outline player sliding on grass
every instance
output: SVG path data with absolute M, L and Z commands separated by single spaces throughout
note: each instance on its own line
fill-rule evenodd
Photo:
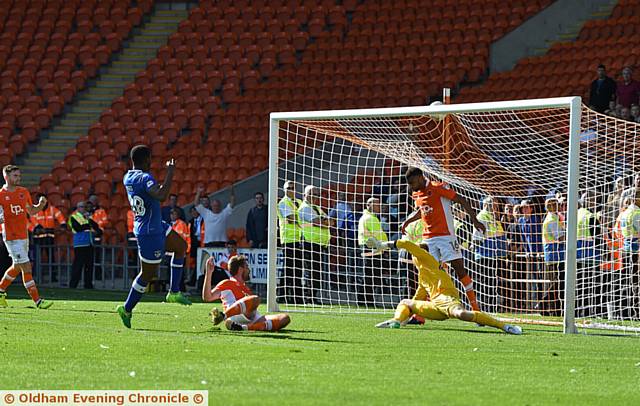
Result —
M 46 200 L 42 195 L 37 205 L 33 206 L 30 194 L 26 188 L 19 186 L 21 182 L 21 176 L 20 169 L 13 165 L 8 165 L 3 168 L 3 175 L 6 183 L 0 190 L 0 223 L 4 223 L 3 232 L 3 238 L 8 252 L 13 262 L 0 282 L 0 307 L 8 307 L 5 291 L 21 271 L 23 283 L 33 301 L 39 309 L 47 309 L 54 303 L 39 297 L 39 293 L 32 276 L 32 268 L 28 255 L 29 247 L 27 214 L 32 216 L 42 210 L 46 204 Z
M 225 320 L 226 327 L 230 330 L 240 331 L 244 330 L 277 331 L 287 326 L 290 322 L 290 317 L 286 314 L 269 315 L 263 316 L 257 310 L 261 299 L 247 287 L 245 283 L 250 277 L 250 271 L 246 257 L 238 254 L 229 259 L 228 269 L 232 277 L 218 283 L 215 288 L 211 288 L 212 275 L 214 268 L 213 264 L 208 262 L 204 282 L 202 296 L 204 302 L 210 302 L 221 299 L 223 305 L 224 313 L 215 306 L 211 312 L 212 322 L 216 325 Z
M 191 305 L 191 303 L 179 290 L 182 277 L 185 255 L 187 247 L 186 241 L 165 222 L 161 218 L 160 202 L 165 200 L 169 196 L 171 184 L 175 167 L 172 159 L 166 163 L 167 169 L 166 177 L 163 184 L 159 185 L 149 172 L 151 164 L 151 152 L 148 146 L 141 145 L 133 147 L 130 153 L 133 168 L 126 173 L 123 180 L 134 217 L 134 233 L 137 238 L 138 251 L 141 263 L 141 271 L 134 281 L 124 305 L 120 305 L 116 309 L 126 327 L 131 328 L 132 310 L 140 300 L 145 291 L 148 284 L 156 274 L 165 252 L 172 252 L 170 290 L 166 297 L 166 301 L 170 303 L 179 303 L 183 305 Z
M 519 335 L 522 331 L 520 327 L 503 323 L 482 312 L 466 310 L 460 301 L 459 293 L 449 275 L 439 267 L 438 261 L 430 254 L 419 246 L 409 241 L 402 240 L 382 242 L 370 237 L 367 241 L 367 246 L 381 251 L 394 248 L 407 250 L 413 256 L 413 260 L 419 271 L 419 283 L 417 295 L 422 291 L 428 293 L 430 300 L 426 301 L 420 300 L 404 299 L 398 305 L 393 319 L 377 324 L 377 328 L 399 328 L 413 314 L 417 314 L 431 320 L 442 320 L 453 318 L 498 328 L 508 333 Z

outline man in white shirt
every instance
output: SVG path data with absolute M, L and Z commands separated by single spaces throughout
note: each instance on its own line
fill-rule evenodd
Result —
M 227 226 L 229 217 L 232 215 L 235 204 L 235 195 L 233 185 L 230 188 L 230 194 L 229 201 L 226 207 L 222 210 L 222 205 L 220 201 L 216 199 L 211 202 L 211 209 L 208 209 L 199 203 L 200 196 L 205 187 L 199 186 L 194 200 L 195 208 L 202 217 L 204 222 L 204 243 L 205 247 L 225 247 L 227 240 Z

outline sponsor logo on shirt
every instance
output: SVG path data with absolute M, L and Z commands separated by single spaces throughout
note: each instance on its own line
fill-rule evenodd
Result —
M 420 209 L 422 216 L 427 216 L 433 212 L 433 207 L 429 205 L 424 205 L 420 206 Z
M 23 208 L 19 205 L 12 205 L 14 204 L 10 205 L 12 213 L 17 216 L 24 212 Z

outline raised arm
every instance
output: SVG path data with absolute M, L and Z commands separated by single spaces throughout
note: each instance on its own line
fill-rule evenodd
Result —
M 212 274 L 214 270 L 215 266 L 212 256 L 206 261 L 206 267 L 203 287 L 202 296 L 204 302 L 212 302 L 216 300 L 220 299 L 220 293 L 217 289 L 212 289 L 211 285 L 212 283 Z
M 234 185 L 232 184 L 231 184 L 230 189 L 230 195 L 228 203 L 232 209 L 235 206 L 236 200 Z
M 477 218 L 474 210 L 466 199 L 457 193 L 453 201 L 454 202 L 460 204 L 468 215 L 469 215 L 472 222 L 475 228 L 480 231 L 484 233 L 486 229 L 485 225 L 480 222 Z
M 406 234 L 406 229 L 409 225 L 410 224 L 420 219 L 421 217 L 420 210 L 418 209 L 411 213 L 408 218 L 404 221 L 401 227 L 402 234 Z
M 204 188 L 202 185 L 198 185 L 195 197 L 193 203 L 194 207 L 199 205 L 199 200 L 201 195 L 204 190 Z
M 166 162 L 167 171 L 166 174 L 165 179 L 162 185 L 156 184 L 149 188 L 148 192 L 151 197 L 161 202 L 167 199 L 169 195 L 175 168 L 174 158 L 172 158 Z
M 37 205 L 33 206 L 28 204 L 26 206 L 26 210 L 29 215 L 32 216 L 36 214 L 42 210 L 46 204 L 47 201 L 45 197 L 41 196 Z

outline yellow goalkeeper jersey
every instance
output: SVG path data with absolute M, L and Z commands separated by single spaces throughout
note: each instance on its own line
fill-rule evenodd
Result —
M 445 295 L 455 299 L 460 300 L 458 291 L 451 278 L 445 271 L 440 268 L 439 264 L 433 256 L 426 251 L 410 241 L 399 240 L 395 243 L 397 248 L 406 250 L 412 254 L 415 264 L 419 271 L 419 286 L 414 297 L 417 300 L 425 300 L 427 292 L 431 300 L 435 300 L 439 295 Z

